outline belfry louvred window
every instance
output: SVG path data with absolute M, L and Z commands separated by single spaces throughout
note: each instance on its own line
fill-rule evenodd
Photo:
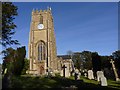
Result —
M 45 47 L 45 43 L 42 41 L 41 40 L 38 46 L 38 60 L 45 60 L 46 52 Z
M 44 16 L 40 15 L 40 24 L 43 24 L 43 17 Z

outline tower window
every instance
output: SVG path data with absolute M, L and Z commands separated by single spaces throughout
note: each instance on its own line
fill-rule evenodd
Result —
M 43 17 L 44 16 L 40 15 L 40 24 L 43 24 Z
M 42 41 L 41 40 L 38 46 L 38 60 L 45 60 L 46 53 L 45 50 L 45 43 Z

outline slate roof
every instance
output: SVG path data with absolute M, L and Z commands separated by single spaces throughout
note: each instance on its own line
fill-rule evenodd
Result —
M 71 56 L 69 55 L 59 55 L 56 57 L 61 58 L 65 60 L 66 59 L 71 59 Z

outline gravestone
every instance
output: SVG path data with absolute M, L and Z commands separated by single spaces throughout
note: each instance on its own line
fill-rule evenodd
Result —
M 78 79 L 80 79 L 81 75 L 80 71 L 78 74 Z
M 107 86 L 107 81 L 106 77 L 102 76 L 100 80 L 100 82 L 101 86 Z
M 104 77 L 104 75 L 103 71 L 97 71 L 97 81 L 100 81 L 101 77 Z
M 91 79 L 89 80 L 94 79 L 93 71 L 92 70 L 88 70 L 88 79 Z

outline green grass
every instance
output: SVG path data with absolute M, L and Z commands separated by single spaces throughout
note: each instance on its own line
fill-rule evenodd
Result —
M 81 76 L 81 79 L 86 83 L 91 83 L 96 85 L 100 84 L 98 82 L 94 80 L 90 80 L 87 78 L 83 76 Z
M 74 77 L 67 78 L 59 77 L 53 77 L 49 78 L 43 77 L 38 77 L 26 75 L 22 75 L 24 76 L 15 77 L 17 76 L 12 77 L 12 82 L 11 87 L 14 88 L 42 88 L 42 90 L 46 89 L 47 88 L 61 88 L 62 90 L 62 87 L 70 87 L 72 85 L 76 86 L 78 88 L 82 88 L 86 89 L 93 88 L 108 89 L 112 89 L 112 90 L 116 88 L 116 89 L 120 89 L 120 82 L 116 82 L 111 80 L 108 80 L 108 87 L 100 87 L 102 86 L 98 85 L 98 82 L 94 80 L 90 80 L 82 76 L 81 76 L 80 80 L 75 81 L 74 78 Z
M 110 88 L 120 89 L 120 81 L 115 81 L 108 79 L 107 81 L 109 89 Z M 81 75 L 81 79 L 86 83 L 91 83 L 97 85 L 100 83 L 95 80 L 89 80 L 89 79 L 82 76 Z
M 108 86 L 111 87 L 115 88 L 120 89 L 120 81 L 118 81 L 108 80 Z

